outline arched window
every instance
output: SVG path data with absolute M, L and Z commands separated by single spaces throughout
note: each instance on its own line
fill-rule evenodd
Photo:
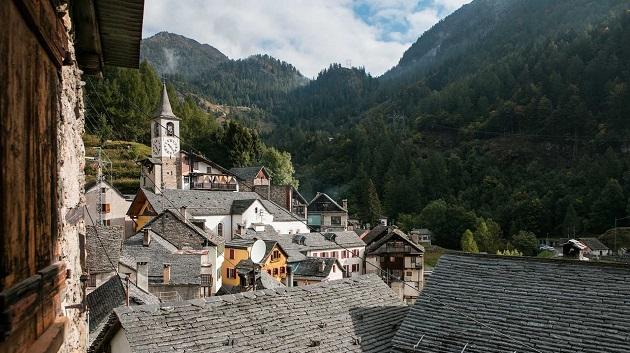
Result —
M 174 136 L 174 124 L 172 122 L 169 122 L 166 124 L 167 136 Z
M 221 223 L 219 223 L 217 227 L 217 230 L 218 236 L 223 237 L 223 224 Z
M 160 135 L 160 126 L 159 122 L 156 122 L 154 125 L 154 137 L 159 137 Z

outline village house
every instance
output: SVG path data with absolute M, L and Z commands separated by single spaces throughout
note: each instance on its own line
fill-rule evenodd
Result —
M 348 221 L 347 200 L 342 200 L 342 204 L 340 205 L 329 196 L 326 193 L 318 193 L 308 205 L 308 224 L 311 229 L 316 232 L 337 231 L 344 231 L 348 230 Z
M 166 210 L 145 225 L 138 233 L 124 241 L 119 266 L 118 272 L 122 274 L 129 274 L 132 281 L 140 288 L 153 294 L 162 300 L 173 300 L 190 299 L 213 295 L 222 285 L 221 269 L 224 259 L 224 242 L 222 238 L 213 235 L 206 230 L 198 227 L 184 218 L 178 210 Z
M 364 269 L 366 273 L 374 273 L 380 275 L 387 284 L 403 299 L 409 303 L 413 303 L 422 289 L 424 281 L 424 248 L 410 239 L 408 235 L 404 233 L 394 226 L 380 226 L 374 228 L 364 236 L 363 240 L 366 244 Z
M 628 352 L 628 333 L 630 310 L 628 303 L 630 265 L 526 257 L 452 253 L 441 257 L 429 281 L 403 321 L 392 342 L 392 352 L 468 352 L 472 353 L 495 352 L 619 353 Z
M 91 292 L 109 279 L 117 274 L 117 265 L 121 255 L 122 243 L 124 239 L 124 231 L 122 226 L 87 226 L 85 242 L 86 258 L 86 270 L 88 277 L 86 287 L 87 293 Z
M 86 312 L 83 304 L 85 289 L 81 281 L 86 256 L 81 246 L 85 233 L 84 212 L 84 150 L 81 134 L 84 129 L 84 115 L 83 86 L 87 75 L 98 75 L 105 65 L 138 68 L 144 0 L 131 0 L 127 2 L 34 0 L 0 0 L 0 93 L 1 128 L 0 137 L 0 205 L 3 211 L 0 222 L 0 255 L 3 265 L 0 277 L 0 353 L 85 351 L 87 338 Z
M 409 236 L 416 244 L 431 245 L 432 237 L 433 239 L 433 234 L 429 229 L 425 228 L 420 228 L 422 229 L 413 229 L 409 232 Z
M 253 239 L 276 240 L 289 256 L 288 261 L 292 264 L 303 260 L 308 257 L 329 258 L 334 258 L 338 260 L 345 275 L 351 277 L 360 276 L 363 272 L 363 263 L 362 259 L 365 249 L 365 244 L 354 231 L 319 233 L 282 234 L 275 231 L 271 226 L 264 227 L 248 228 L 242 238 Z
M 288 286 L 302 286 L 341 279 L 346 277 L 343 266 L 337 258 L 306 257 L 308 258 L 299 261 L 290 263 L 292 283 Z
M 249 191 L 256 192 L 266 199 L 270 199 L 271 177 L 271 173 L 263 166 L 252 166 L 248 167 L 234 167 L 229 170 L 232 174 L 236 176 L 242 187 L 242 191 Z
M 154 352 L 158 349 L 173 352 L 359 352 L 383 353 L 389 352 L 391 339 L 409 309 L 377 276 L 369 275 L 309 286 L 269 289 L 181 302 L 139 306 L 119 307 L 96 340 L 94 352 L 126 352 L 145 353 Z
M 231 294 L 235 291 L 231 289 L 238 286 L 243 290 L 248 290 L 250 286 L 253 282 L 254 274 L 260 271 L 265 272 L 275 280 L 280 283 L 284 283 L 287 275 L 288 255 L 275 240 L 265 240 L 266 250 L 263 258 L 259 264 L 254 265 L 250 258 L 252 247 L 254 243 L 254 239 L 240 239 L 236 238 L 225 243 L 225 259 L 222 270 L 223 278 L 223 285 Z
M 579 241 L 584 244 L 588 248 L 586 252 L 586 256 L 590 257 L 599 258 L 603 256 L 607 256 L 612 255 L 612 250 L 602 243 L 599 239 L 592 237 L 588 238 L 579 238 Z
M 296 215 L 301 219 L 307 219 L 307 207 L 308 203 L 304 197 L 300 194 L 296 188 L 290 185 L 270 185 L 270 197 L 259 193 L 264 199 L 268 199 L 272 201 Z
M 196 190 L 164 189 L 157 193 L 148 189 L 140 189 L 131 204 L 127 214 L 136 222 L 136 230 L 140 228 L 158 214 L 166 209 L 185 209 L 187 217 L 191 222 L 199 226 L 204 227 L 226 240 L 230 240 L 253 224 L 260 223 L 271 225 L 275 230 L 286 233 L 307 232 L 306 220 L 299 217 L 271 201 L 261 199 L 257 193 L 253 192 L 206 191 Z
M 139 288 L 132 282 L 115 275 L 111 277 L 99 287 L 87 295 L 86 300 L 86 305 L 89 311 L 89 343 L 88 352 L 93 351 L 93 343 L 105 326 L 107 321 L 115 308 L 121 306 L 153 304 L 160 303 L 159 299 L 153 295 Z
M 85 217 L 86 225 L 91 226 L 99 225 L 108 226 L 121 226 L 126 231 L 131 231 L 133 228 L 133 222 L 126 216 L 131 200 L 126 197 L 107 181 L 103 180 L 88 187 L 85 193 L 85 206 L 88 212 L 91 217 Z

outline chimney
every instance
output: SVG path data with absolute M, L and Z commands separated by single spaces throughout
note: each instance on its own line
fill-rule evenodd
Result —
M 171 275 L 171 264 L 169 263 L 164 263 L 163 266 L 163 282 L 164 284 L 168 284 L 170 283 Z
M 293 273 L 292 268 L 291 266 L 287 266 L 287 270 L 286 285 L 288 287 L 293 287 Z
M 148 263 L 145 261 L 141 262 L 137 262 L 136 285 L 138 287 L 143 290 L 148 292 Z
M 348 200 L 346 199 L 342 199 L 342 206 L 346 211 L 348 208 Z
M 150 227 L 147 227 L 143 228 L 143 246 L 149 246 L 149 245 L 151 241 L 151 229 Z
M 180 212 L 183 218 L 186 220 L 188 219 L 187 211 L 187 207 L 185 206 L 181 206 L 180 208 Z
M 323 258 L 323 260 L 321 260 L 320 267 L 320 272 L 324 272 L 326 267 L 326 262 Z

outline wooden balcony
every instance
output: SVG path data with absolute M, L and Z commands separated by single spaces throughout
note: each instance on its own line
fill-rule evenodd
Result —
M 191 185 L 191 189 L 200 190 L 226 191 L 236 191 L 237 189 L 237 185 L 235 184 L 213 183 L 209 182 L 193 182 Z

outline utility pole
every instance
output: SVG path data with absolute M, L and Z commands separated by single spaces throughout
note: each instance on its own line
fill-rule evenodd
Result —
M 103 173 L 103 168 L 104 164 L 109 164 L 111 168 L 111 161 L 109 158 L 103 159 L 102 151 L 102 147 L 94 147 L 97 152 L 97 157 L 86 157 L 85 159 L 90 161 L 94 161 L 93 165 L 96 169 L 96 185 L 99 186 L 100 182 L 106 180 L 106 179 Z M 104 222 L 103 217 L 103 212 L 102 205 L 104 201 L 104 195 L 101 187 L 98 187 L 98 194 L 97 201 L 96 210 L 98 214 L 97 225 L 103 225 Z

